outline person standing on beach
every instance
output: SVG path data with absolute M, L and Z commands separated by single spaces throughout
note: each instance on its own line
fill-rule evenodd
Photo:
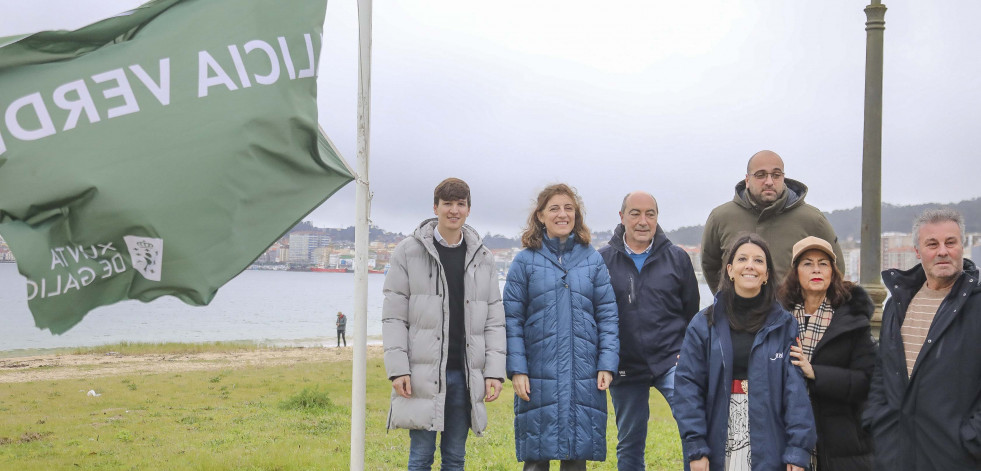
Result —
M 736 184 L 734 199 L 717 207 L 710 213 L 704 227 L 701 264 L 704 278 L 713 294 L 717 292 L 723 266 L 724 249 L 743 233 L 756 233 L 764 239 L 771 249 L 776 271 L 771 279 L 776 283 L 780 283 L 791 265 L 792 246 L 798 241 L 808 236 L 816 236 L 831 243 L 840 270 L 845 271 L 843 255 L 833 228 L 825 216 L 817 208 L 803 202 L 809 187 L 798 181 L 785 177 L 783 160 L 779 155 L 769 150 L 763 150 L 753 155 L 748 162 L 745 179 Z
M 686 252 L 668 239 L 658 223 L 658 205 L 653 195 L 637 190 L 624 197 L 620 212 L 621 224 L 616 227 L 608 245 L 598 250 L 608 268 L 618 307 L 620 344 L 618 369 L 610 388 L 618 428 L 617 463 L 619 470 L 645 470 L 645 451 L 648 427 L 650 387 L 656 387 L 671 407 L 674 388 L 674 378 L 678 356 L 687 326 L 699 309 L 698 284 L 690 258 Z
M 343 338 L 344 345 L 346 348 L 346 326 L 347 318 L 342 312 L 338 312 L 337 315 L 336 325 L 337 329 L 337 346 L 340 347 L 342 338 Z
M 391 266 L 384 282 L 383 327 L 384 360 L 388 377 L 392 382 L 391 405 L 387 427 L 409 429 L 410 445 L 408 470 L 430 470 L 434 461 L 437 432 L 440 432 L 441 470 L 464 470 L 465 446 L 469 430 L 480 436 L 487 426 L 487 415 L 484 402 L 491 402 L 499 396 L 506 373 L 506 347 L 505 318 L 494 257 L 473 228 L 465 224 L 471 208 L 470 187 L 461 179 L 447 178 L 435 188 L 433 210 L 437 217 L 422 222 L 411 236 L 399 243 L 391 257 Z
M 883 310 L 879 352 L 862 424 L 872 431 L 874 453 L 874 469 L 884 471 L 964 471 L 981 469 L 981 357 L 978 353 L 978 344 L 981 339 L 981 281 L 977 265 L 964 257 L 964 218 L 952 209 L 927 210 L 915 220 L 913 227 L 914 248 L 921 263 L 906 271 L 892 269 L 882 272 L 882 278 L 891 295 Z

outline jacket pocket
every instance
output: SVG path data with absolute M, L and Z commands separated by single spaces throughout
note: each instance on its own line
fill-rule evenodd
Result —
M 981 464 L 981 436 L 979 436 L 980 431 L 972 425 L 971 420 L 976 418 L 972 415 L 962 420 L 959 432 L 961 444 L 962 448 L 968 453 L 975 462 L 975 464 Z

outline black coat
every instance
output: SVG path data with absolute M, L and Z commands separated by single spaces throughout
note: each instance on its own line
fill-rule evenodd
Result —
M 867 397 L 875 362 L 875 344 L 870 332 L 870 320 L 874 306 L 866 291 L 857 285 L 851 289 L 851 298 L 835 310 L 831 322 L 816 347 L 811 362 L 815 379 L 808 382 L 817 430 L 818 471 L 867 471 L 872 469 L 872 449 L 871 438 L 861 425 L 861 417 Z
M 878 358 L 863 422 L 872 429 L 875 452 L 875 469 L 893 471 L 964 471 L 981 469 L 981 283 L 977 267 L 969 259 L 964 259 L 964 272 L 956 281 L 935 316 L 910 376 L 907 367 L 900 329 L 911 301 L 926 279 L 921 264 L 908 271 L 888 270 L 882 273 L 884 283 L 892 295 L 885 305 Z
M 618 382 L 641 378 L 648 380 L 661 376 L 675 366 L 687 326 L 699 309 L 699 297 L 698 284 L 690 258 L 685 250 L 671 243 L 658 224 L 656 228 L 651 251 L 638 272 L 635 263 L 626 252 L 623 239 L 624 228 L 621 223 L 616 229 L 608 245 L 599 250 L 608 268 L 618 307 L 620 344 L 619 367 L 615 378 Z

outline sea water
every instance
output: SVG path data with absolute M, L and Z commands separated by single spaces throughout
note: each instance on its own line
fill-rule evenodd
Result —
M 209 306 L 190 306 L 175 298 L 166 296 L 151 302 L 125 301 L 92 310 L 68 332 L 58 335 L 37 328 L 27 306 L 25 281 L 13 263 L 0 263 L 0 351 L 8 354 L 24 354 L 47 349 L 92 346 L 123 342 L 184 342 L 251 341 L 263 344 L 294 346 L 336 346 L 336 314 L 339 310 L 348 316 L 347 341 L 353 342 L 354 275 L 350 273 L 329 273 L 247 270 L 222 287 Z M 368 342 L 380 342 L 384 274 L 368 274 L 367 327 Z M 711 299 L 708 287 L 700 283 L 701 305 L 706 306 Z
M 27 305 L 25 280 L 12 263 L 0 263 L 0 351 L 43 349 L 100 345 L 121 342 L 175 342 L 254 341 L 265 344 L 311 346 L 336 344 L 336 313 L 340 311 L 348 316 L 347 340 L 352 341 L 354 298 L 354 275 L 349 273 L 325 273 L 247 270 L 222 287 L 208 306 L 190 306 L 175 298 L 166 296 L 148 303 L 130 300 L 92 310 L 78 324 L 60 336 L 37 328 Z M 367 331 L 369 339 L 380 340 L 383 274 L 369 274 L 368 278 Z

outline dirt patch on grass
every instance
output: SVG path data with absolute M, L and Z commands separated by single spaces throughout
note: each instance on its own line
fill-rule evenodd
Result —
M 18 439 L 13 439 L 6 437 L 0 437 L 0 446 L 5 445 L 16 443 L 27 443 L 43 439 L 46 436 L 51 434 L 49 433 L 26 432 Z
M 353 348 L 288 348 L 235 352 L 213 352 L 199 353 L 130 355 L 116 354 L 84 354 L 78 355 L 66 354 L 0 359 L 0 383 L 46 381 L 139 373 L 146 374 L 206 370 L 230 369 L 263 366 L 275 366 L 306 362 L 351 362 L 353 358 Z M 370 345 L 367 354 L 369 358 L 382 357 L 382 346 Z

